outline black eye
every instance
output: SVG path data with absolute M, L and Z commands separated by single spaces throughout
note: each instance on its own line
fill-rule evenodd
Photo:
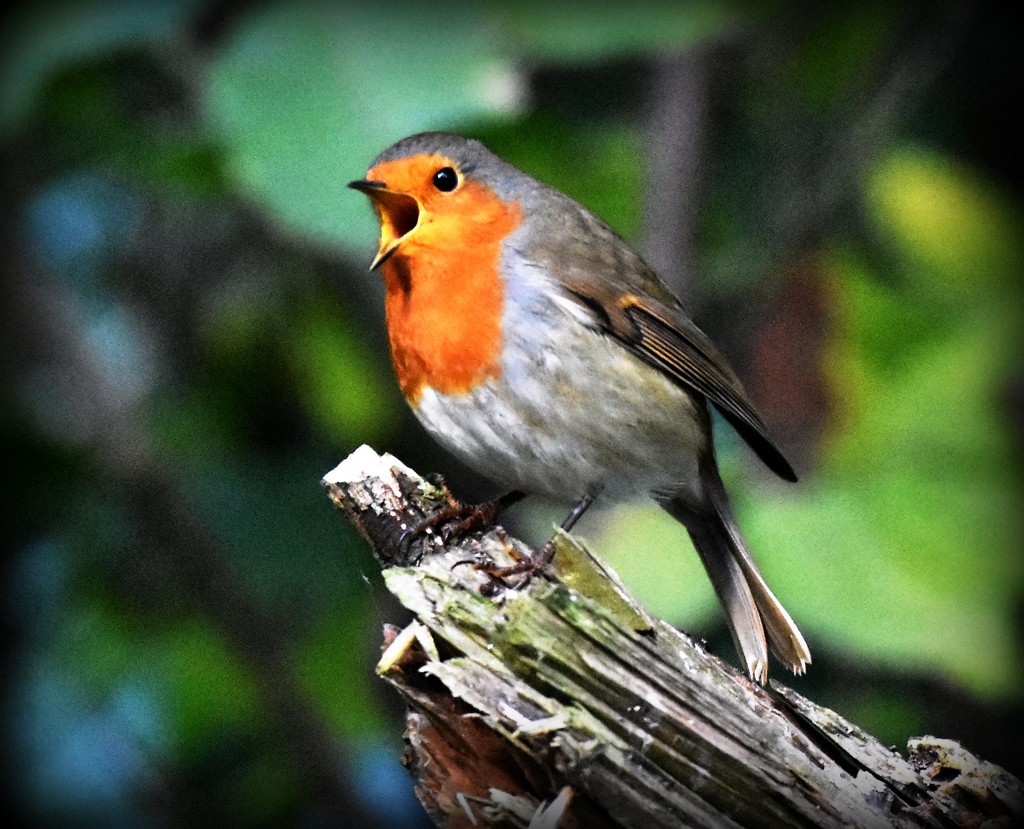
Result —
M 439 190 L 443 192 L 451 192 L 458 186 L 459 180 L 458 173 L 451 167 L 443 167 L 434 174 L 432 181 L 434 186 Z

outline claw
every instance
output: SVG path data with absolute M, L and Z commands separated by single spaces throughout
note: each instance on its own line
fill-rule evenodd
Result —
M 440 536 L 444 543 L 463 536 L 475 529 L 483 529 L 489 527 L 504 509 L 525 497 L 524 492 L 512 491 L 492 501 L 471 505 L 454 500 L 436 510 L 402 533 L 399 542 L 403 551 L 407 553 L 413 542 L 431 530 L 440 527 Z
M 471 531 L 490 527 L 502 510 L 526 496 L 521 491 L 513 491 L 492 501 L 474 505 L 464 504 L 454 499 L 402 533 L 399 543 L 406 554 L 413 542 L 432 529 L 440 527 L 439 535 L 446 543 Z M 507 552 L 514 560 L 513 564 L 499 568 L 493 561 L 475 561 L 467 558 L 456 562 L 453 567 L 469 564 L 492 579 L 480 588 L 483 595 L 494 596 L 500 588 L 520 590 L 528 586 L 535 576 L 550 563 L 555 553 L 555 539 L 551 539 L 533 555 L 523 556 L 511 545 L 507 545 Z M 562 529 L 568 532 L 594 500 L 594 495 L 586 494 L 578 501 L 562 524 Z M 521 577 L 510 584 L 506 580 L 516 576 Z
M 555 550 L 554 539 L 547 542 L 537 553 L 531 556 L 519 556 L 517 561 L 511 565 L 503 567 L 495 567 L 493 563 L 477 565 L 479 569 L 496 581 L 504 584 L 505 580 L 513 576 L 523 576 L 519 580 L 511 584 L 505 584 L 509 589 L 520 590 L 527 586 L 537 574 L 545 568 L 552 560 Z
M 411 551 L 412 545 L 418 536 L 414 532 L 415 527 L 411 527 L 403 531 L 399 537 L 397 542 L 399 550 L 403 558 L 406 558 Z
M 551 562 L 555 553 L 555 541 L 553 537 L 533 556 L 522 557 L 512 553 L 517 562 L 505 567 L 483 566 L 479 568 L 497 582 L 504 583 L 506 578 L 519 575 L 523 577 L 513 584 L 506 585 L 509 589 L 520 590 L 527 586 L 537 574 Z M 580 498 L 561 525 L 562 530 L 568 533 L 593 502 L 595 495 L 588 492 Z

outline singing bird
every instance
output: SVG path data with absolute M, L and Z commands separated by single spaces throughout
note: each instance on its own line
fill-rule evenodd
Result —
M 762 577 L 738 529 L 716 463 L 709 405 L 716 408 L 769 468 L 788 482 L 797 479 L 729 365 L 644 260 L 598 217 L 567 196 L 510 165 L 477 141 L 437 132 L 413 135 L 387 148 L 372 163 L 365 177 L 348 185 L 369 196 L 380 222 L 379 250 L 370 268 L 381 271 L 385 286 L 385 312 L 394 368 L 403 394 L 428 433 L 465 464 L 517 493 L 538 493 L 575 506 L 563 526 L 568 530 L 596 496 L 622 499 L 648 495 L 686 527 L 723 607 L 736 647 L 751 678 L 763 683 L 767 678 L 768 644 L 784 666 L 801 674 L 812 659 L 802 634 Z M 546 565 L 555 549 L 550 542 L 535 556 L 500 573 L 530 573 Z

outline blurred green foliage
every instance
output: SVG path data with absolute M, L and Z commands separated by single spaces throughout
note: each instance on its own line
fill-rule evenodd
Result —
M 514 44 L 513 49 L 540 61 L 562 63 L 606 60 L 617 55 L 661 50 L 685 50 L 717 36 L 727 27 L 756 20 L 754 4 L 709 1 L 691 4 L 684 10 L 670 3 L 653 3 L 630 7 L 611 3 L 595 12 L 594 5 L 578 0 L 554 6 L 541 0 L 529 0 L 514 4 L 491 4 L 502 27 L 503 42 Z
M 940 671 L 986 696 L 1017 696 L 1022 680 L 1017 619 L 1024 565 L 1018 550 L 1024 523 L 1017 508 L 1020 480 L 1012 424 L 1001 402 L 1019 351 L 1020 217 L 973 173 L 932 152 L 902 147 L 880 160 L 868 179 L 865 206 L 885 243 L 891 245 L 899 268 L 886 277 L 848 248 L 827 253 L 837 323 L 826 349 L 826 369 L 843 411 L 821 445 L 816 479 L 780 503 L 748 503 L 751 538 L 763 549 L 792 549 L 778 567 L 779 578 L 795 584 L 793 612 L 810 621 L 832 641 L 902 670 Z
M 1006 763 L 999 740 L 1021 705 L 1020 419 L 1022 222 L 1019 187 L 989 145 L 962 138 L 985 111 L 977 83 L 964 94 L 959 74 L 991 73 L 983 46 L 1004 28 L 982 14 L 931 34 L 950 54 L 944 71 L 893 105 L 883 67 L 914 68 L 920 51 L 900 49 L 928 24 L 882 3 L 795 16 L 780 6 L 714 2 L 600 8 L 557 4 L 464 4 L 443 17 L 422 6 L 275 2 L 238 7 L 207 2 L 90 2 L 10 11 L 0 52 L 0 132 L 5 142 L 5 240 L 13 240 L 12 309 L 40 303 L 6 326 L 16 337 L 0 437 L 23 485 L 10 498 L 7 608 L 17 636 L 8 710 L 11 778 L 31 816 L 69 823 L 102 815 L 130 823 L 280 825 L 327 815 L 355 789 L 384 825 L 422 825 L 398 761 L 401 720 L 372 670 L 381 623 L 402 621 L 382 593 L 366 548 L 319 491 L 318 478 L 363 441 L 396 454 L 423 472 L 445 471 L 467 496 L 494 492 L 431 447 L 406 410 L 389 373 L 377 276 L 365 274 L 377 230 L 365 200 L 343 188 L 390 142 L 423 128 L 460 130 L 594 209 L 630 240 L 643 239 L 647 190 L 654 181 L 647 124 L 664 91 L 652 84 L 660 61 L 695 48 L 711 73 L 700 182 L 679 182 L 699 205 L 700 319 L 749 378 L 755 343 L 808 360 L 796 383 L 821 383 L 828 405 L 794 426 L 785 407 L 765 411 L 803 461 L 798 486 L 764 480 L 726 428 L 718 436 L 743 527 L 771 582 L 806 632 L 817 660 L 804 688 L 887 740 L 935 730 Z M 580 529 L 655 611 L 700 632 L 722 631 L 716 601 L 681 528 L 654 508 L 620 508 Z M 813 323 L 770 340 L 795 268 L 809 271 L 824 308 Z M 170 484 L 179 511 L 139 501 L 131 459 Z M 549 511 L 518 513 L 532 541 L 546 533 Z M 170 516 L 185 514 L 202 532 L 184 536 Z M 212 557 L 224 570 L 202 570 L 189 555 Z M 781 399 L 808 399 L 779 381 Z

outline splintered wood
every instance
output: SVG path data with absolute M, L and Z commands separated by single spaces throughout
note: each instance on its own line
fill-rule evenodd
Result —
M 721 827 L 889 827 L 1010 826 L 1024 818 L 1024 787 L 1002 768 L 980 761 L 956 743 L 924 737 L 912 742 L 908 760 L 831 711 L 774 682 L 764 689 L 637 605 L 613 574 L 570 537 L 560 534 L 552 570 L 520 590 L 504 589 L 473 564 L 480 561 L 509 562 L 528 550 L 497 528 L 448 541 L 434 530 L 412 539 L 407 530 L 452 498 L 443 487 L 429 483 L 396 459 L 363 446 L 323 479 L 329 495 L 368 539 L 383 570 L 385 585 L 416 618 L 405 630 L 388 630 L 378 673 L 399 691 L 407 705 L 405 762 L 415 780 L 417 795 L 436 825 L 447 827 Z

